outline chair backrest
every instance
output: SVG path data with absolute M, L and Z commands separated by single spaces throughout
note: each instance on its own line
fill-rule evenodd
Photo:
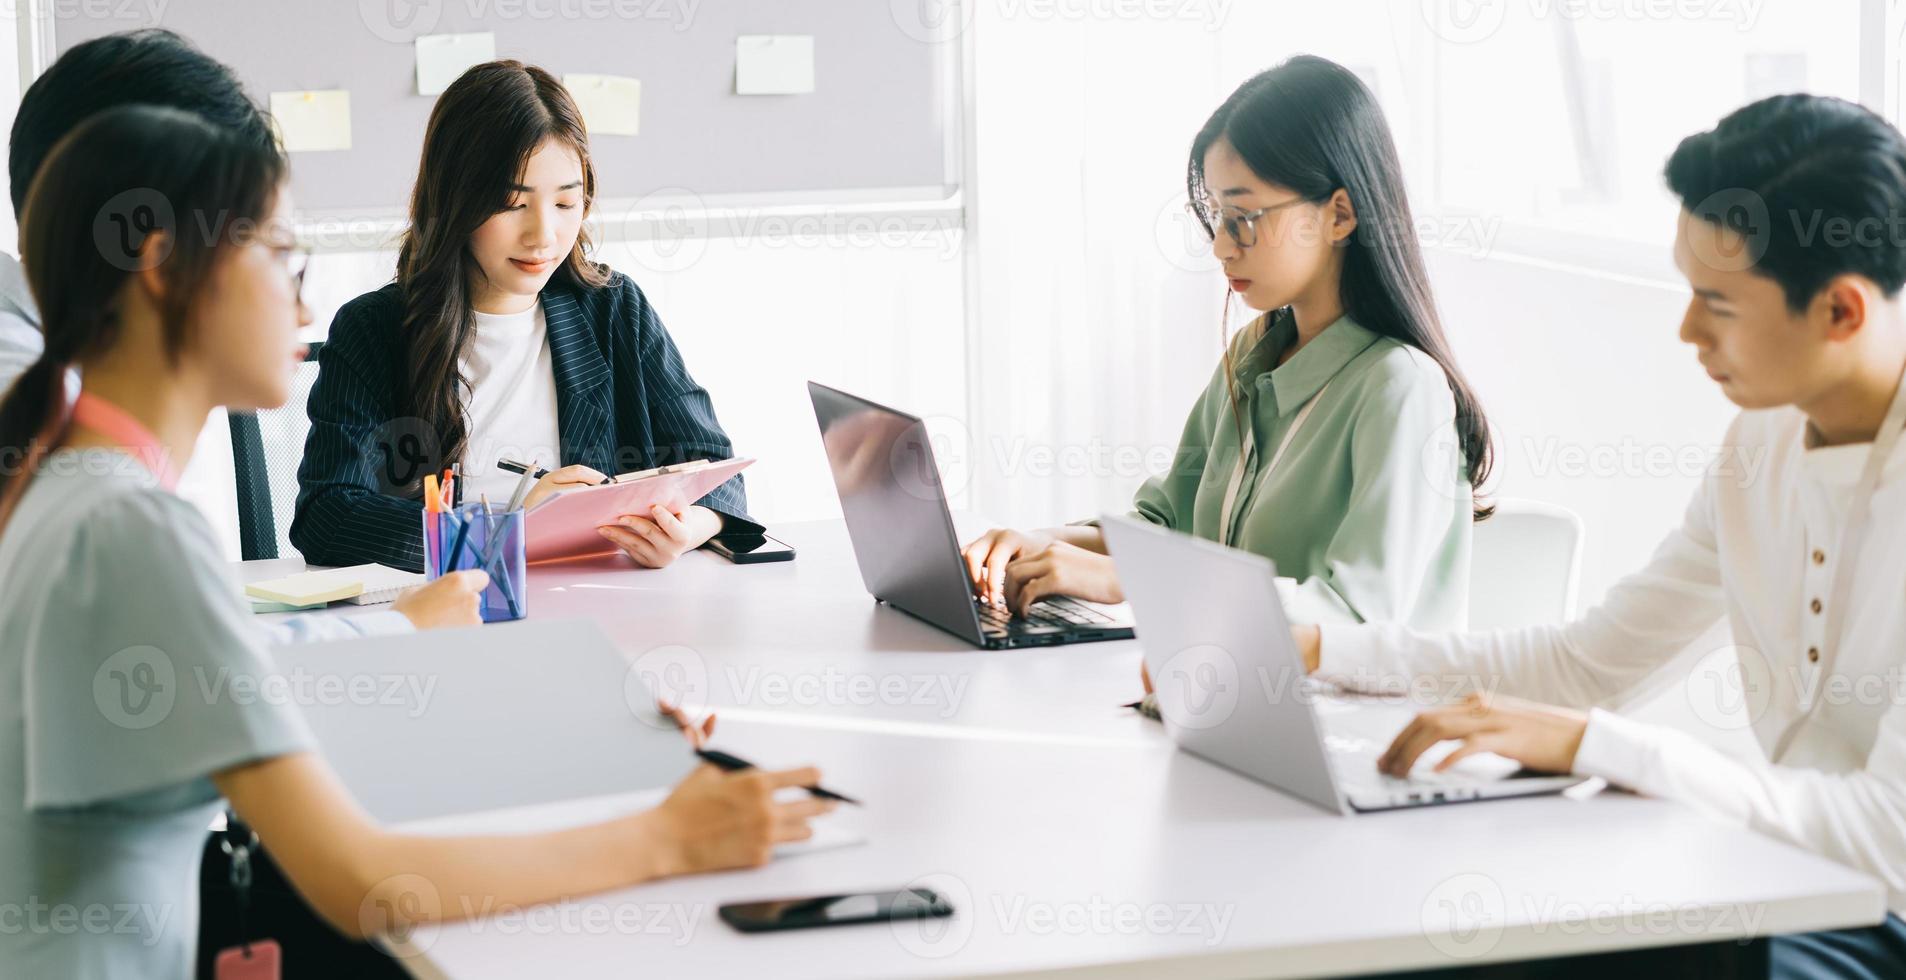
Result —
M 291 396 L 282 407 L 253 413 L 230 413 L 229 424 L 232 439 L 242 559 L 247 560 L 296 556 L 288 537 L 298 491 L 297 475 L 309 427 L 307 399 L 318 375 L 318 357 L 324 342 L 309 343 L 305 361 L 294 374 Z
M 1565 622 L 1573 616 L 1577 599 L 1584 529 L 1580 517 L 1565 507 L 1527 499 L 1499 497 L 1493 517 L 1474 526 L 1468 625 L 1473 631 Z

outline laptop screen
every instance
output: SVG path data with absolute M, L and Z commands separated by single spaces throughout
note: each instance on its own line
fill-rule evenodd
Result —
M 825 386 L 810 382 L 809 391 L 864 584 L 875 597 L 977 642 L 981 632 L 927 428 L 921 419 Z

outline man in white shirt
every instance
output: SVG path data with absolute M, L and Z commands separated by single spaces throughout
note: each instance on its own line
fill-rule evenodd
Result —
M 1906 449 L 1896 448 L 1906 409 L 1901 380 L 1906 364 L 1906 140 L 1878 116 L 1841 100 L 1795 95 L 1766 99 L 1731 114 L 1714 130 L 1685 139 L 1666 166 L 1667 181 L 1682 202 L 1674 259 L 1694 291 L 1679 332 L 1726 395 L 1744 410 L 1728 430 L 1726 451 L 1766 458 L 1757 479 L 1711 474 L 1646 567 L 1619 582 L 1600 605 L 1572 624 L 1486 633 L 1431 635 L 1383 624 L 1297 628 L 1299 646 L 1318 676 L 1360 686 L 1430 676 L 1483 678 L 1487 686 L 1462 705 L 1424 712 L 1397 738 L 1380 764 L 1399 776 L 1440 740 L 1462 743 L 1441 765 L 1480 750 L 1507 756 L 1533 769 L 1598 776 L 1639 792 L 1669 798 L 1828 856 L 1884 881 L 1892 914 L 1875 928 L 1775 938 L 1769 945 L 1775 976 L 1906 976 L 1906 725 Z M 1767 760 L 1739 761 L 1682 732 L 1630 720 L 1593 706 L 1633 687 L 1725 615 L 1732 628 L 1742 706 Z
M 8 161 L 11 197 L 16 215 L 22 213 L 33 178 L 55 145 L 83 120 L 105 109 L 132 104 L 159 105 L 193 112 L 220 126 L 267 144 L 275 140 L 264 113 L 245 93 L 235 73 L 169 30 L 147 29 L 107 35 L 72 47 L 32 84 L 22 96 L 10 135 Z M 39 315 L 18 259 L 0 252 L 0 397 L 41 355 L 44 347 Z

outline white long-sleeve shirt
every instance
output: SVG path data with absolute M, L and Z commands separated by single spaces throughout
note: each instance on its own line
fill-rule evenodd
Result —
M 1782 838 L 1880 878 L 1888 887 L 1891 910 L 1906 915 L 1906 446 L 1887 462 L 1873 500 L 1867 539 L 1858 552 L 1836 652 L 1824 637 L 1849 497 L 1870 451 L 1870 444 L 1808 448 L 1804 415 L 1787 408 L 1743 413 L 1730 427 L 1723 451 L 1688 507 L 1682 525 L 1662 542 L 1646 567 L 1616 584 L 1601 604 L 1568 625 L 1436 636 L 1389 624 L 1323 625 L 1319 676 L 1358 687 L 1385 686 L 1428 675 L 1457 687 L 1490 685 L 1502 693 L 1566 706 L 1589 707 L 1633 687 L 1726 615 L 1740 667 L 1712 687 L 1739 705 L 1722 704 L 1704 685 L 1688 687 L 1694 716 L 1711 724 L 1740 726 L 1743 715 L 1772 761 L 1735 759 L 1679 731 L 1592 709 L 1574 769 L 1647 794 L 1681 801 L 1724 819 Z M 1786 752 L 1772 758 L 1790 726 L 1796 726 Z

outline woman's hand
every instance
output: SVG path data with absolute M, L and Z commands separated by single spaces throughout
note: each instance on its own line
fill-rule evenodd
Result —
M 666 718 L 674 723 L 694 748 L 699 749 L 704 747 L 714 731 L 716 723 L 716 714 L 710 713 L 698 726 L 681 707 L 657 700 L 657 709 Z
M 964 547 L 963 552 L 975 596 L 996 605 L 1004 601 L 1007 581 L 1006 568 L 1014 560 L 1044 549 L 1054 542 L 1046 535 L 1001 528 L 992 530 Z
M 1436 771 L 1445 771 L 1464 757 L 1480 752 L 1493 752 L 1539 772 L 1570 773 L 1586 729 L 1587 715 L 1579 711 L 1475 692 L 1456 705 L 1424 711 L 1408 725 L 1379 760 L 1379 770 L 1393 776 L 1407 776 L 1418 757 L 1440 741 L 1457 740 L 1463 743 L 1437 764 Z
M 618 523 L 598 528 L 600 534 L 627 554 L 639 565 L 650 568 L 665 568 L 682 555 L 699 547 L 721 530 L 722 518 L 705 507 L 691 506 L 679 516 L 656 504 L 647 515 L 623 515 Z
M 1112 558 L 1068 543 L 1056 542 L 1030 556 L 1011 562 L 1006 566 L 1005 600 L 1009 608 L 1023 617 L 1032 604 L 1047 596 L 1062 595 L 1098 603 L 1116 603 L 1125 601 Z
M 775 802 L 775 791 L 780 788 L 814 786 L 820 782 L 820 772 L 812 767 L 774 772 L 753 769 L 730 773 L 705 764 L 689 775 L 660 806 L 636 818 L 646 821 L 653 837 L 642 844 L 657 849 L 662 874 L 679 874 L 757 866 L 768 862 L 777 843 L 805 840 L 813 835 L 808 820 L 834 810 L 834 802 L 807 797 L 788 803 Z
M 524 501 L 523 508 L 528 510 L 550 496 L 565 490 L 600 485 L 608 479 L 606 475 L 589 467 L 577 463 L 548 472 L 534 484 Z M 494 501 L 500 506 L 506 502 Z
M 490 577 L 483 570 L 464 570 L 445 575 L 424 585 L 407 590 L 392 603 L 392 610 L 406 615 L 417 629 L 436 629 L 480 624 L 479 595 L 489 585 Z

